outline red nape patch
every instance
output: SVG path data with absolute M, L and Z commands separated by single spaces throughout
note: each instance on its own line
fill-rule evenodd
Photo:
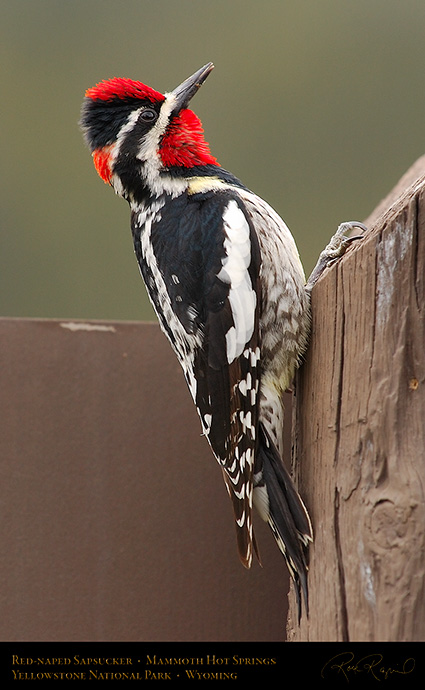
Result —
M 112 150 L 113 152 L 114 145 L 110 145 L 95 150 L 92 155 L 94 164 L 97 171 L 99 175 L 105 183 L 110 183 L 112 175 L 111 164 L 110 165 Z
M 172 121 L 167 130 L 163 138 L 160 150 L 160 154 L 162 162 L 165 167 L 179 166 L 188 167 L 199 165 L 213 164 L 218 165 L 217 160 L 211 155 L 208 143 L 204 140 L 202 124 L 193 111 L 187 109 L 181 111 Z
M 148 99 L 153 102 L 158 101 L 162 102 L 165 98 L 162 94 L 147 86 L 140 82 L 124 78 L 111 78 L 113 79 L 103 81 L 99 83 L 85 92 L 85 96 L 94 100 L 100 100 L 107 101 L 114 98 L 125 99 L 131 98 L 134 99 Z

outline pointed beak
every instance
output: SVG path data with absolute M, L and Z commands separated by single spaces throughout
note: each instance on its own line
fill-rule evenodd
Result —
M 214 67 L 213 63 L 208 63 L 183 82 L 175 89 L 171 92 L 174 96 L 176 100 L 174 112 L 178 112 L 183 109 L 186 108 L 192 98 L 206 79 Z

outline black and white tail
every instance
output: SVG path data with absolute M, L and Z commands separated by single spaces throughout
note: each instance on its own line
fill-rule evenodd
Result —
M 313 539 L 312 526 L 306 509 L 301 499 L 273 441 L 262 423 L 259 424 L 259 445 L 257 453 L 254 481 L 254 503 L 261 516 L 270 526 L 279 548 L 283 555 L 294 583 L 300 620 L 302 609 L 301 593 L 304 599 L 306 611 L 308 616 L 307 553 L 308 545 Z

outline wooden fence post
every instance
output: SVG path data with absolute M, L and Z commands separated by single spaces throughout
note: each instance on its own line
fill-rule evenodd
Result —
M 309 584 L 311 616 L 298 626 L 294 596 L 291 590 L 288 626 L 288 641 L 402 641 L 425 640 L 425 208 L 425 156 L 412 167 L 366 222 L 370 228 L 365 238 L 350 249 L 341 261 L 326 271 L 312 291 L 313 322 L 311 344 L 295 385 L 293 440 L 293 469 L 312 518 L 316 538 L 310 552 Z

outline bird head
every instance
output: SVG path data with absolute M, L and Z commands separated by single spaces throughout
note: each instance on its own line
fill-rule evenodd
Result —
M 213 63 L 208 63 L 172 91 L 163 94 L 140 82 L 122 78 L 114 78 L 99 83 L 86 91 L 81 113 L 80 124 L 93 157 L 96 169 L 102 179 L 113 186 L 117 192 L 126 197 L 130 196 L 141 183 L 151 187 L 160 177 L 165 178 L 174 171 L 176 178 L 190 172 L 195 166 L 218 165 L 216 160 L 211 154 L 207 143 L 204 138 L 202 125 L 195 113 L 187 108 L 191 99 L 213 69 Z

